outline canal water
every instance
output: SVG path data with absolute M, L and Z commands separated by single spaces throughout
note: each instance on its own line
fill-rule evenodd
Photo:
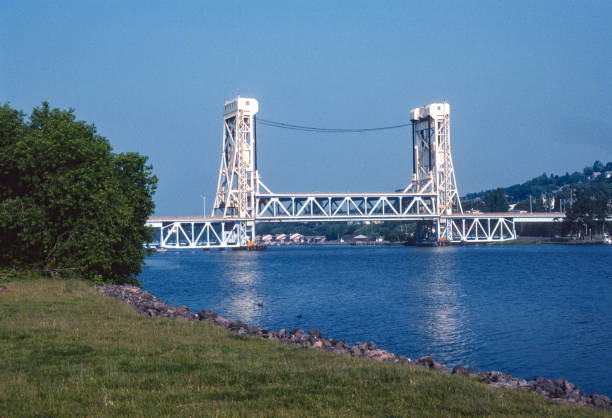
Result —
M 492 246 L 457 246 L 436 248 L 308 246 L 272 247 L 265 252 L 180 250 L 150 256 L 140 278 L 144 289 L 174 305 L 187 305 L 193 312 L 209 308 L 223 316 L 270 329 L 317 328 L 325 335 L 351 342 L 372 340 L 384 349 L 414 359 L 428 354 L 449 367 L 461 365 L 477 370 L 500 370 L 527 379 L 542 376 L 554 379 L 563 377 L 580 386 L 582 391 L 612 395 L 612 246 L 530 245 L 496 245 Z

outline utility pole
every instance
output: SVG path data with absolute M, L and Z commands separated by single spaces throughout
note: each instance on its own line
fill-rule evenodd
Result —
M 532 213 L 532 197 L 530 194 L 529 198 L 530 208 L 530 213 Z
M 203 198 L 203 217 L 206 217 L 206 197 L 202 195 L 201 196 L 202 200 Z

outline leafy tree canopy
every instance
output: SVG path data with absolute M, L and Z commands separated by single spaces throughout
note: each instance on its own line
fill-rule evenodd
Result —
M 89 280 L 119 283 L 138 283 L 134 276 L 140 272 L 145 253 L 143 242 L 151 242 L 152 231 L 144 225 L 154 208 L 152 196 L 158 184 L 146 157 L 135 153 L 114 153 L 107 139 L 97 134 L 94 126 L 75 119 L 74 110 L 51 109 L 46 101 L 28 117 L 5 103 L 0 109 L 0 265 L 7 267 L 34 267 L 51 274 L 70 272 Z
M 507 212 L 508 208 L 508 205 L 505 194 L 504 189 L 498 188 L 488 193 L 484 198 L 486 211 L 489 212 Z
M 566 221 L 572 228 L 572 233 L 577 228 L 579 229 L 585 225 L 589 227 L 603 226 L 607 217 L 612 216 L 612 184 L 600 182 L 589 185 L 582 185 L 575 190 L 575 199 L 566 212 Z
M 595 161 L 592 168 L 594 172 L 600 172 L 604 171 L 605 166 L 598 160 L 596 161 Z

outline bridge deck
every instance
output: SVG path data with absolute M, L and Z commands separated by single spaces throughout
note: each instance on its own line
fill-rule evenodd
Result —
M 446 217 L 451 218 L 472 218 L 476 219 L 491 218 L 500 218 L 498 217 L 511 218 L 514 222 L 523 223 L 548 222 L 556 222 L 564 220 L 566 216 L 565 213 L 559 212 L 539 212 L 527 213 L 505 212 L 494 212 L 490 213 L 474 213 L 454 214 Z
M 365 198 L 361 203 L 347 197 L 342 203 L 335 205 L 316 200 L 309 194 L 308 204 L 296 205 L 294 201 L 290 206 L 282 206 L 282 198 L 275 197 L 277 206 L 273 212 L 267 210 L 265 217 L 252 219 L 194 216 L 150 217 L 147 224 L 159 230 L 159 245 L 168 248 L 220 248 L 241 246 L 246 233 L 245 226 L 252 222 L 335 222 L 375 220 L 394 221 L 412 221 L 425 220 L 434 221 L 434 226 L 438 225 L 437 236 L 449 242 L 484 242 L 507 241 L 516 238 L 515 223 L 520 222 L 559 222 L 566 216 L 562 213 L 531 213 L 527 214 L 507 213 L 469 213 L 440 216 L 433 213 L 411 212 L 407 209 L 402 211 L 403 200 L 399 199 L 395 201 L 388 195 L 381 195 L 378 203 L 370 204 Z M 320 199 L 334 199 L 335 194 Z M 314 214 L 315 204 L 319 207 Z M 292 194 L 289 200 L 296 196 Z
M 506 218 L 511 218 L 516 222 L 548 222 L 565 219 L 566 215 L 561 212 L 541 212 L 527 213 L 495 212 L 490 213 L 471 213 L 455 214 L 444 216 L 446 218 L 472 218 L 476 219 L 497 218 L 503 217 Z M 148 218 L 148 222 L 210 222 L 233 221 L 239 222 L 252 220 L 251 219 L 229 218 L 225 218 L 217 216 L 213 217 L 193 216 L 156 216 Z M 407 221 L 414 220 L 414 217 L 404 219 Z M 308 219 L 298 221 L 310 221 Z M 267 218 L 266 223 L 271 221 Z M 256 218 L 255 222 L 260 222 Z M 337 219 L 339 222 L 344 220 Z

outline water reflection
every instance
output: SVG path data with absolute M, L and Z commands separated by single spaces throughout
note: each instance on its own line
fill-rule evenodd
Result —
M 469 354 L 468 346 L 472 333 L 469 326 L 469 320 L 464 302 L 465 294 L 461 286 L 461 281 L 456 279 L 456 271 L 459 267 L 456 262 L 457 258 L 453 253 L 457 251 L 454 247 L 437 249 L 429 253 L 430 261 L 424 264 L 426 268 L 420 281 L 422 287 L 421 296 L 430 301 L 423 304 L 424 316 L 423 330 L 430 340 L 430 346 L 450 363 L 459 362 L 465 363 Z
M 251 324 L 261 316 L 261 309 L 258 305 L 260 298 L 258 290 L 260 280 L 262 280 L 259 270 L 260 258 L 258 253 L 248 252 L 228 254 L 236 259 L 231 262 L 227 263 L 220 280 L 224 289 L 225 298 L 220 302 L 230 318 L 240 319 Z

